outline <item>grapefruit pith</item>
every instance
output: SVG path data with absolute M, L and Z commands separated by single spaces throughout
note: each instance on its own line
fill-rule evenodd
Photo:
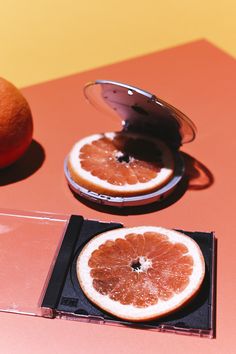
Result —
M 176 310 L 193 298 L 201 286 L 205 272 L 205 265 L 203 256 L 197 243 L 182 233 L 158 227 L 142 226 L 143 227 L 126 228 L 109 231 L 96 236 L 85 245 L 77 260 L 77 274 L 80 285 L 86 296 L 97 306 L 109 313 L 123 319 L 133 321 L 146 321 L 164 316 Z

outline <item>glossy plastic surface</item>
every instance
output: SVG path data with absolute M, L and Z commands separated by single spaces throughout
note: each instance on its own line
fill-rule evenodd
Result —
M 124 129 L 144 132 L 156 136 L 175 148 L 184 143 L 190 142 L 195 138 L 196 128 L 193 122 L 183 113 L 163 100 L 148 92 L 136 87 L 119 82 L 104 80 L 97 80 L 86 85 L 84 91 L 86 97 L 92 105 L 94 105 L 98 110 L 102 110 L 110 115 L 116 115 L 121 119 Z
M 67 218 L 65 217 L 44 213 L 30 213 L 6 211 L 0 210 L 0 247 L 1 251 L 0 262 L 0 282 L 1 286 L 0 299 L 0 311 L 7 312 L 28 314 L 29 315 L 42 315 L 40 306 L 41 298 L 49 272 L 64 232 L 67 222 Z
M 107 223 L 94 220 L 84 219 L 82 216 L 76 215 L 71 216 L 59 251 L 55 261 L 53 262 L 51 274 L 42 303 L 43 315 L 46 317 L 73 318 L 74 320 L 91 322 L 103 324 L 114 324 L 119 325 L 134 326 L 134 323 L 120 319 L 105 312 L 94 305 L 89 301 L 79 285 L 76 266 L 77 260 L 82 248 L 94 236 L 110 230 L 122 228 L 123 224 L 111 222 Z M 212 232 L 192 232 L 182 231 L 198 243 L 205 261 L 206 273 L 204 280 L 199 291 L 191 301 L 170 315 L 152 321 L 135 323 L 135 327 L 151 329 L 158 331 L 167 331 L 192 335 L 205 336 L 211 338 L 214 334 L 214 315 L 215 303 L 214 299 L 215 289 L 214 285 L 215 283 L 214 273 L 215 263 L 215 238 Z

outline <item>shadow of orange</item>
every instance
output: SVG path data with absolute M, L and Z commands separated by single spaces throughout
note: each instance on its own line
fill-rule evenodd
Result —
M 43 148 L 37 141 L 33 140 L 31 144 L 23 156 L 12 165 L 4 169 L 0 169 L 0 186 L 3 186 L 17 182 L 27 178 L 38 170 L 42 165 L 45 159 L 45 152 Z

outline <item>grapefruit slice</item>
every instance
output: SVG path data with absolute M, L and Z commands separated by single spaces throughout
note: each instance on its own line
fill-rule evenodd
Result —
M 119 318 L 131 321 L 148 321 L 168 314 L 176 310 L 191 300 L 198 291 L 202 283 L 205 272 L 205 265 L 203 256 L 197 243 L 187 236 L 179 232 L 158 227 L 146 226 L 118 229 L 97 235 L 85 245 L 78 258 L 76 266 L 78 280 L 83 291 L 90 301 L 107 312 Z
M 125 196 L 145 194 L 158 189 L 169 181 L 173 174 L 174 164 L 172 153 L 170 149 L 161 141 L 153 138 L 146 137 L 133 133 L 125 133 L 108 133 L 89 136 L 77 142 L 72 149 L 69 155 L 68 162 L 68 169 L 73 180 L 79 185 L 98 194 L 104 194 L 112 196 Z

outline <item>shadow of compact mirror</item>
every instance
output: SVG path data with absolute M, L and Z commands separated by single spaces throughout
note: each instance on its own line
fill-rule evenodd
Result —
M 191 190 L 200 190 L 209 188 L 214 182 L 214 177 L 210 170 L 204 165 L 202 163 L 191 156 L 187 154 L 182 152 L 181 154 L 184 160 L 185 166 L 185 175 L 188 180 L 188 189 Z
M 35 173 L 42 165 L 45 159 L 45 152 L 43 148 L 37 141 L 33 140 L 31 144 L 27 150 L 22 157 L 13 164 L 6 168 L 0 170 L 0 186 L 4 186 L 10 184 L 23 180 Z

